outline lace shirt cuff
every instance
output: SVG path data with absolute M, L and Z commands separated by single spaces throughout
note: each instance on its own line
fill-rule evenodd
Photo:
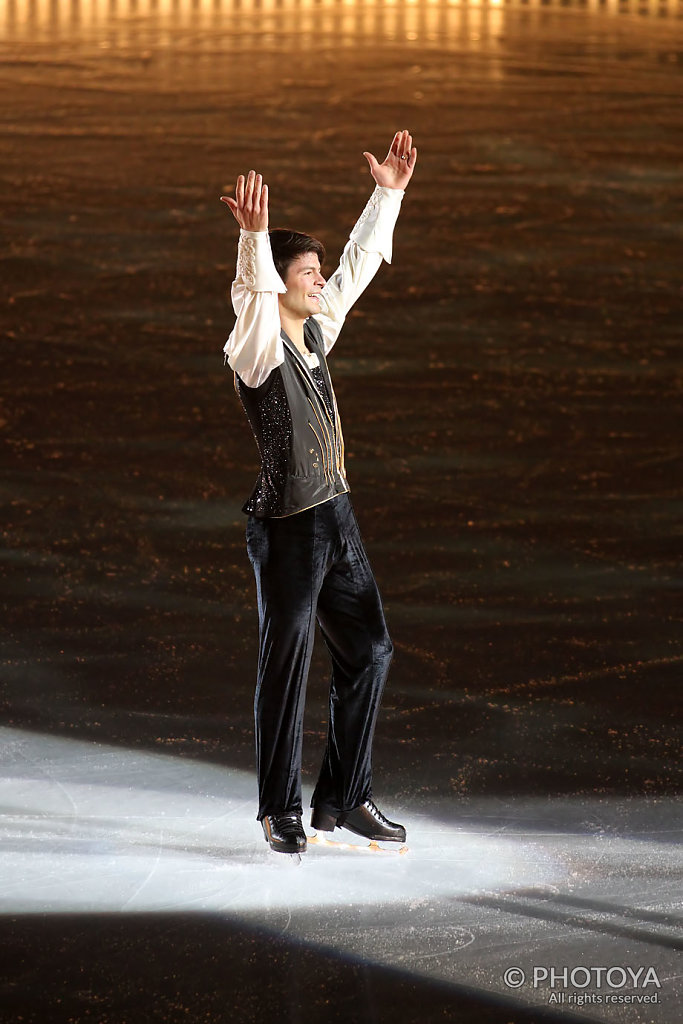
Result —
M 237 268 L 237 280 L 241 279 L 244 284 L 249 290 L 257 292 L 271 292 L 284 293 L 286 289 L 274 266 L 270 243 L 267 231 L 247 231 L 241 228 L 238 247 Z
M 349 237 L 364 251 L 380 253 L 386 262 L 391 263 L 393 232 L 404 194 L 404 190 L 384 187 L 377 185 L 364 210 Z

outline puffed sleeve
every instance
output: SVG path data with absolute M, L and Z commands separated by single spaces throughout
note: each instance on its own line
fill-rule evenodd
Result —
M 345 247 L 338 267 L 326 283 L 321 294 L 321 311 L 314 316 L 323 331 L 326 353 L 330 351 L 340 332 L 349 310 L 374 277 L 383 260 L 391 262 L 392 254 L 393 232 L 405 191 L 377 186 L 355 225 Z
M 277 295 L 285 292 L 286 288 L 275 268 L 267 231 L 241 231 L 239 237 L 236 276 L 231 289 L 231 299 L 237 321 L 224 347 L 225 360 L 247 386 L 256 387 L 263 383 L 273 369 L 284 361 L 284 351 L 280 333 L 281 328 Z

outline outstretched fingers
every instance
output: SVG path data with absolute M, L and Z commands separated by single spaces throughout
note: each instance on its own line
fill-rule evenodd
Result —
M 235 199 L 226 196 L 220 197 L 229 207 L 241 227 L 248 230 L 266 230 L 268 225 L 268 186 L 263 183 L 262 175 L 252 170 L 246 175 L 238 175 L 235 191 Z
M 407 129 L 396 133 L 390 147 L 389 156 L 393 156 L 400 161 L 408 158 L 412 145 L 412 137 Z
M 417 150 L 413 145 L 412 136 L 408 130 L 403 130 L 395 133 L 385 160 L 380 165 L 372 154 L 368 152 L 363 153 L 369 163 L 371 175 L 379 186 L 404 189 L 411 178 L 417 157 Z
M 267 196 L 268 192 L 267 187 L 263 182 L 262 175 L 250 170 L 245 189 L 245 209 L 255 215 L 259 215 L 267 205 Z
M 409 132 L 406 130 L 401 133 L 399 145 L 399 159 L 402 161 L 408 161 L 411 153 L 412 145 L 412 137 Z

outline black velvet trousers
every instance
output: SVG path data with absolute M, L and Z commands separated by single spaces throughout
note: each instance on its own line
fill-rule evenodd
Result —
M 378 589 L 366 554 L 349 496 L 345 494 L 286 518 L 248 518 L 247 549 L 255 572 L 259 615 L 259 657 L 255 704 L 256 748 L 259 794 L 259 820 L 269 813 L 302 812 L 301 765 L 305 693 L 317 619 L 332 660 L 327 747 L 312 800 L 340 813 L 362 804 L 371 794 L 371 748 L 380 702 L 392 652 Z

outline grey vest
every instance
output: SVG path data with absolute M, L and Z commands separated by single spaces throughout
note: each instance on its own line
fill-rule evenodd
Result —
M 332 409 L 330 413 L 313 380 L 309 367 L 290 339 L 282 332 L 285 358 L 283 363 L 274 369 L 260 386 L 250 389 L 236 374 L 235 386 L 252 428 L 261 457 L 261 469 L 251 495 L 243 507 L 243 512 L 260 517 L 285 517 L 326 501 L 349 490 L 344 467 L 344 448 L 340 419 L 324 352 L 322 332 L 318 324 L 311 318 L 304 323 L 304 336 L 308 349 L 317 354 Z

